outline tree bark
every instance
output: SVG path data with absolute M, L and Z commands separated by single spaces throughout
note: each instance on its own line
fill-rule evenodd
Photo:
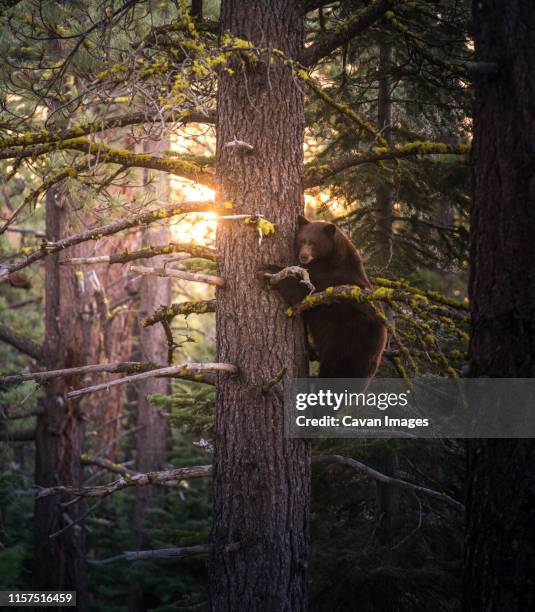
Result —
M 392 258 L 393 252 L 393 227 L 392 210 L 394 194 L 394 189 L 385 172 L 382 183 L 376 187 L 376 204 L 375 217 L 377 226 L 375 244 L 374 263 L 383 268 L 388 266 Z M 393 119 L 392 86 L 391 68 L 393 53 L 392 44 L 386 41 L 381 43 L 379 54 L 378 112 L 378 126 L 389 147 L 393 146 L 391 130 Z
M 307 610 L 306 587 L 310 482 L 310 453 L 307 441 L 284 439 L 282 386 L 292 377 L 307 375 L 304 338 L 301 321 L 284 318 L 284 306 L 275 292 L 269 292 L 255 277 L 255 270 L 267 263 L 286 265 L 294 262 L 294 238 L 298 214 L 303 211 L 302 177 L 303 171 L 304 97 L 289 68 L 276 58 L 271 64 L 266 54 L 257 61 L 234 62 L 235 75 L 222 71 L 218 89 L 218 198 L 232 201 L 234 213 L 262 213 L 277 226 L 276 234 L 259 242 L 255 229 L 240 222 L 220 222 L 217 230 L 218 274 L 225 279 L 226 287 L 217 289 L 217 358 L 238 365 L 239 376 L 218 375 L 214 478 L 214 508 L 209 567 L 210 609 L 219 612 L 239 610 L 293 612 Z M 245 3 L 234 0 L 223 0 L 221 8 L 221 29 L 265 48 L 275 48 L 296 59 L 303 46 L 303 19 L 297 2 L 255 0 Z M 237 138 L 254 146 L 253 152 L 238 151 L 224 145 Z M 283 384 L 274 385 L 266 395 L 261 389 L 284 368 Z M 240 548 L 230 551 L 229 546 L 238 543 Z
M 83 525 L 76 525 L 55 538 L 48 537 L 64 527 L 69 519 L 74 521 L 85 512 L 83 500 L 64 508 L 60 497 L 36 499 L 34 515 L 34 553 L 33 588 L 40 590 L 77 590 L 77 610 L 87 610 L 87 576 L 85 562 L 85 531 Z M 90 335 L 91 317 L 87 318 L 88 294 L 82 279 L 66 266 L 59 266 L 60 253 L 47 257 L 45 265 L 45 322 L 44 365 L 47 370 L 80 366 L 85 364 Z M 45 386 L 44 413 L 37 418 L 35 472 L 36 486 L 46 487 L 67 483 L 77 486 L 82 485 L 82 468 L 80 460 L 84 437 L 84 422 L 78 402 L 66 399 L 66 394 L 77 382 L 73 377 L 52 380 Z M 68 204 L 61 199 L 55 190 L 49 190 L 46 199 L 47 217 L 46 226 L 48 240 L 58 240 L 67 228 Z M 86 245 L 76 247 L 80 256 Z
M 535 373 L 535 181 L 533 135 L 535 120 L 535 47 L 533 43 L 535 13 L 530 0 L 475 0 L 473 4 L 473 18 L 477 61 L 496 62 L 499 66 L 499 74 L 475 77 L 473 165 L 474 193 L 471 233 L 471 267 L 470 290 L 472 333 L 470 349 L 470 376 L 508 377 L 533 377 Z M 469 448 L 469 478 L 464 611 L 521 611 L 535 608 L 535 531 L 534 508 L 535 443 L 531 440 L 475 440 Z
M 149 400 L 149 396 L 156 394 L 166 395 L 169 391 L 169 380 L 164 378 L 149 378 L 137 383 L 137 425 L 139 429 L 136 436 L 137 471 L 144 473 L 162 469 L 167 459 L 169 435 L 169 425 L 167 419 L 162 413 L 162 408 L 155 405 Z M 169 304 L 171 300 L 169 278 L 143 276 L 139 285 L 140 305 L 139 320 L 148 316 L 163 304 Z M 145 531 L 145 521 L 147 517 L 147 511 L 154 502 L 154 498 L 162 493 L 161 488 L 150 486 L 136 488 L 134 510 L 132 522 L 134 546 L 139 549 L 150 547 Z M 163 364 L 167 363 L 167 342 L 161 325 L 139 328 L 139 355 L 141 360 L 153 363 Z M 149 595 L 137 584 L 132 584 L 129 596 L 129 604 L 128 608 L 130 612 L 141 612 L 147 609 Z M 167 228 L 156 228 L 145 232 L 143 246 L 151 246 L 168 243 L 169 233 Z

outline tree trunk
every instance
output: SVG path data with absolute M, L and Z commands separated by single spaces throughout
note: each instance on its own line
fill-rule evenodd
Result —
M 81 500 L 66 507 L 61 506 L 64 499 L 54 496 L 35 500 L 33 588 L 41 590 L 77 590 L 77 610 L 87 610 L 87 577 L 85 563 L 85 534 L 83 524 L 76 525 L 55 538 L 49 536 L 82 516 L 85 504 Z M 85 365 L 90 336 L 91 318 L 89 314 L 88 293 L 84 279 L 69 266 L 59 266 L 60 253 L 48 256 L 45 263 L 45 340 L 44 345 L 45 369 L 51 370 Z M 62 484 L 77 486 L 82 485 L 82 468 L 80 460 L 84 437 L 84 422 L 78 402 L 66 399 L 66 394 L 77 382 L 72 377 L 54 379 L 47 383 L 44 401 L 44 414 L 38 417 L 36 437 L 35 482 L 37 486 L 46 487 Z M 67 228 L 68 204 L 60 199 L 55 189 L 51 189 L 46 196 L 47 217 L 46 228 L 48 240 L 53 241 L 61 238 Z M 86 245 L 79 245 L 76 255 L 82 255 Z
M 472 4 L 477 61 L 494 62 L 499 65 L 499 75 L 478 77 L 475 84 L 473 163 L 474 167 L 474 198 L 471 233 L 471 267 L 470 290 L 472 329 L 470 352 L 470 372 L 472 376 L 507 377 L 535 377 L 535 177 L 533 135 L 535 120 L 535 49 L 533 42 L 535 14 L 530 0 L 477 0 Z M 467 537 L 464 609 L 468 611 L 523 611 L 535 608 L 535 531 L 534 506 L 535 443 L 530 440 L 489 440 L 476 441 L 470 445 Z
M 137 471 L 144 472 L 163 469 L 167 459 L 169 435 L 169 426 L 167 418 L 162 414 L 162 407 L 154 405 L 148 397 L 155 394 L 166 395 L 169 391 L 169 380 L 164 378 L 150 378 L 137 384 L 137 425 L 139 429 L 136 435 Z M 163 304 L 169 304 L 171 300 L 169 278 L 144 276 L 139 285 L 140 304 L 139 319 L 146 317 Z M 132 521 L 133 543 L 136 549 L 150 548 L 145 531 L 145 523 L 148 511 L 154 502 L 154 498 L 162 493 L 161 487 L 136 487 L 134 512 Z M 167 363 L 167 344 L 163 328 L 159 325 L 139 329 L 139 361 L 162 364 Z M 147 609 L 149 594 L 144 592 L 139 584 L 131 584 L 128 608 L 130 612 L 143 611 Z M 150 246 L 162 245 L 169 241 L 169 233 L 167 228 L 157 228 L 145 231 L 143 245 Z M 156 267 L 163 263 L 154 258 L 151 263 Z
M 290 70 L 274 57 L 273 64 L 265 54 L 259 62 L 245 61 L 233 63 L 234 76 L 222 71 L 218 91 L 218 124 L 217 147 L 219 198 L 233 202 L 233 213 L 261 213 L 276 225 L 277 233 L 259 243 L 255 229 L 241 222 L 219 222 L 217 235 L 218 273 L 226 279 L 226 287 L 217 290 L 217 360 L 236 364 L 240 370 L 238 377 L 219 376 L 217 398 L 212 546 L 209 565 L 210 607 L 218 612 L 242 610 L 259 611 L 296 612 L 307 609 L 306 590 L 310 480 L 309 444 L 305 441 L 284 439 L 282 386 L 292 377 L 307 375 L 304 336 L 301 322 L 285 318 L 283 304 L 275 292 L 269 292 L 255 277 L 255 272 L 263 263 L 288 264 L 294 261 L 294 237 L 298 213 L 303 212 L 302 177 L 303 167 L 304 97 Z M 221 29 L 264 48 L 276 48 L 295 58 L 303 46 L 303 19 L 296 2 L 256 0 L 245 3 L 234 0 L 223 0 L 221 10 Z M 246 154 L 224 144 L 237 138 L 251 144 L 255 151 Z M 266 394 L 261 389 L 284 368 L 283 383 L 272 386 Z M 238 550 L 228 550 L 229 545 L 238 543 Z
M 375 217 L 377 226 L 375 244 L 374 263 L 382 268 L 387 267 L 392 259 L 393 239 L 393 227 L 392 210 L 394 194 L 393 184 L 389 180 L 385 172 L 383 181 L 376 189 L 376 204 Z M 393 121 L 392 86 L 391 68 L 392 62 L 392 43 L 382 42 L 380 46 L 379 59 L 378 108 L 378 127 L 390 147 L 392 146 L 391 126 Z

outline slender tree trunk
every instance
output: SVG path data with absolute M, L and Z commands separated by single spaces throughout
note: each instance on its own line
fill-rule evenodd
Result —
M 376 189 L 376 209 L 375 213 L 376 225 L 375 263 L 381 267 L 387 267 L 392 259 L 393 239 L 393 229 L 392 210 L 394 194 L 394 189 L 391 182 L 384 180 Z M 393 121 L 392 86 L 391 68 L 393 52 L 392 45 L 385 41 L 380 44 L 379 62 L 378 121 L 378 126 L 388 145 L 392 146 L 391 126 Z
M 472 376 L 509 377 L 535 377 L 535 168 L 534 164 L 535 86 L 535 46 L 533 42 L 535 14 L 531 0 L 475 0 L 472 5 L 477 61 L 498 63 L 498 75 L 479 77 L 475 83 L 473 163 L 474 169 L 474 198 L 471 233 L 471 268 L 470 291 L 472 326 L 470 353 L 470 371 Z M 526 611 L 535 608 L 535 443 L 531 440 L 489 440 L 476 441 L 470 445 L 467 537 L 464 610 L 472 612 Z
M 63 498 L 53 496 L 36 500 L 34 517 L 34 556 L 33 587 L 42 590 L 77 590 L 77 610 L 87 610 L 87 577 L 85 563 L 85 533 L 83 524 L 76 525 L 55 538 L 50 536 L 78 518 L 84 511 L 84 504 L 81 500 L 66 507 L 62 506 Z M 88 293 L 85 280 L 70 267 L 59 265 L 60 253 L 46 258 L 44 366 L 48 370 L 81 366 L 86 362 L 86 350 L 89 345 L 91 318 L 89 314 Z M 45 413 L 38 417 L 36 438 L 35 481 L 38 486 L 46 487 L 66 483 L 78 486 L 82 483 L 82 469 L 80 459 L 84 437 L 84 422 L 78 402 L 66 399 L 66 392 L 77 383 L 71 378 L 51 380 L 46 386 L 44 402 Z M 49 191 L 46 198 L 47 216 L 47 238 L 52 241 L 61 238 L 67 228 L 68 205 L 59 198 L 55 189 Z M 77 254 L 83 254 L 84 244 L 77 247 Z
M 218 141 L 217 146 L 219 198 L 233 202 L 233 213 L 262 213 L 278 227 L 275 236 L 259 241 L 255 229 L 240 222 L 219 222 L 217 237 L 218 273 L 226 279 L 225 287 L 217 290 L 217 360 L 234 363 L 241 369 L 237 377 L 220 376 L 218 381 L 215 452 L 213 532 L 209 569 L 211 610 L 234 612 L 238 610 L 296 612 L 307 609 L 306 589 L 310 463 L 308 442 L 284 439 L 282 386 L 292 377 L 305 375 L 306 361 L 302 323 L 286 319 L 281 299 L 255 279 L 255 270 L 264 263 L 292 263 L 297 216 L 304 209 L 301 182 L 303 167 L 304 107 L 303 94 L 287 66 L 275 58 L 272 64 L 265 55 L 259 62 L 234 63 L 234 76 L 222 71 L 218 91 Z M 276 48 L 295 58 L 303 45 L 303 20 L 297 2 L 254 0 L 246 3 L 235 0 L 223 0 L 221 10 L 221 29 L 260 46 Z M 255 150 L 248 155 L 224 144 L 237 138 L 251 144 Z M 274 386 L 265 394 L 261 389 L 284 368 L 283 383 Z M 231 543 L 240 545 L 237 550 L 229 550 Z
M 165 379 L 151 378 L 139 383 L 137 387 L 137 425 L 139 429 L 136 435 L 137 471 L 144 472 L 163 469 L 167 459 L 169 432 L 168 420 L 162 413 L 162 408 L 153 404 L 149 399 L 150 395 L 159 394 L 166 395 L 169 391 L 169 381 Z M 134 546 L 138 549 L 150 548 L 145 531 L 145 523 L 148 511 L 156 496 L 162 493 L 161 487 L 136 487 L 134 511 L 132 522 Z M 144 276 L 139 286 L 140 304 L 140 319 L 146 317 L 161 305 L 170 303 L 170 284 L 167 278 Z M 163 364 L 167 363 L 167 343 L 162 327 L 158 325 L 139 329 L 139 361 Z M 141 612 L 147 609 L 148 596 L 139 585 L 132 584 L 129 600 L 129 612 Z M 169 241 L 168 231 L 165 227 L 145 231 L 143 246 L 154 246 L 164 244 Z M 153 263 L 156 267 L 160 263 L 156 257 Z

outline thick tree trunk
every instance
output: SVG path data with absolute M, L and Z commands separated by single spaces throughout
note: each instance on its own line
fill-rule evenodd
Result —
M 509 377 L 535 377 L 535 168 L 534 164 L 535 86 L 535 46 L 533 42 L 535 14 L 531 0 L 474 0 L 473 15 L 477 61 L 497 62 L 500 68 L 497 76 L 478 77 L 475 86 L 473 162 L 474 166 L 474 201 L 472 217 L 470 294 L 472 321 L 470 364 L 472 376 Z M 530 440 L 481 440 L 471 444 L 469 455 L 470 482 L 467 507 L 468 513 L 464 610 L 469 611 L 523 611 L 535 608 L 535 443 Z
M 85 536 L 83 524 L 75 525 L 56 537 L 50 539 L 50 535 L 62 529 L 71 521 L 75 521 L 84 512 L 84 504 L 81 500 L 64 508 L 60 497 L 48 497 L 36 500 L 34 517 L 34 555 L 33 588 L 43 590 L 77 590 L 77 610 L 87 610 L 87 577 L 85 563 Z M 46 259 L 44 365 L 47 370 L 74 367 L 86 364 L 86 352 L 89 346 L 91 319 L 85 280 L 70 267 L 58 265 L 60 254 L 53 254 Z M 51 380 L 46 386 L 43 415 L 38 417 L 36 438 L 35 485 L 46 487 L 62 484 L 82 485 L 82 469 L 80 460 L 84 436 L 84 422 L 78 402 L 66 399 L 66 392 L 77 383 L 71 378 Z M 52 241 L 59 239 L 65 232 L 68 206 L 58 198 L 55 190 L 50 190 L 46 197 L 47 215 L 47 238 Z M 78 256 L 83 254 L 84 244 L 76 248 Z
M 240 222 L 219 222 L 217 237 L 218 273 L 226 279 L 225 287 L 217 290 L 217 360 L 234 363 L 241 369 L 238 377 L 220 376 L 218 382 L 215 451 L 213 532 L 209 568 L 211 609 L 218 612 L 243 610 L 258 611 L 296 612 L 307 609 L 306 584 L 310 466 L 308 442 L 284 439 L 282 386 L 292 377 L 305 375 L 306 363 L 302 323 L 284 317 L 284 306 L 276 293 L 267 291 L 255 277 L 256 268 L 267 263 L 289 264 L 294 259 L 294 235 L 298 215 L 304 209 L 301 182 L 303 166 L 304 97 L 289 68 L 275 57 L 271 64 L 265 54 L 259 62 L 234 63 L 235 75 L 222 72 L 218 92 L 218 141 L 217 146 L 219 198 L 232 201 L 235 213 L 262 213 L 277 226 L 277 233 L 259 243 L 255 229 Z M 237 0 L 223 0 L 221 10 L 221 29 L 265 48 L 276 48 L 295 58 L 303 46 L 303 19 L 296 2 L 257 0 L 245 3 Z M 254 146 L 254 152 L 246 154 L 224 145 L 236 138 Z M 265 394 L 261 389 L 284 368 L 283 383 L 274 386 Z M 229 545 L 238 543 L 238 550 L 229 550 Z

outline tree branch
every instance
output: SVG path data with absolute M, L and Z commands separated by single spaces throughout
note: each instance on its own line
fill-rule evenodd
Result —
M 216 253 L 215 249 L 189 243 L 170 243 L 163 246 L 149 246 L 139 250 L 130 252 L 126 250 L 116 255 L 109 255 L 90 257 L 67 258 L 59 262 L 63 265 L 96 264 L 104 263 L 115 264 L 122 264 L 140 259 L 144 259 L 162 255 L 167 255 L 177 253 L 189 253 L 192 257 L 206 259 L 212 261 L 216 261 Z
M 103 119 L 56 131 L 42 130 L 0 138 L 0 148 L 19 146 L 24 147 L 40 144 L 57 143 L 104 131 L 117 129 L 129 126 L 163 120 L 161 115 L 148 116 L 144 111 L 127 115 Z M 206 114 L 190 111 L 184 111 L 178 115 L 164 114 L 163 119 L 168 122 L 187 123 L 215 123 L 215 112 L 210 112 Z
M 42 360 L 42 348 L 35 342 L 15 332 L 6 326 L 1 324 L 0 325 L 0 339 L 27 356 L 31 357 L 37 361 Z
M 127 488 L 157 484 L 167 483 L 173 481 L 185 480 L 211 476 L 212 472 L 212 465 L 197 466 L 187 467 L 137 474 L 130 476 L 125 475 L 117 480 L 107 484 L 90 487 L 79 487 L 63 486 L 63 485 L 40 489 L 36 497 L 45 497 L 53 495 L 58 495 L 88 497 L 103 497 Z
M 104 497 L 126 488 L 168 483 L 174 481 L 185 480 L 211 476 L 213 469 L 211 465 L 204 465 L 173 469 L 169 470 L 130 475 L 126 474 L 117 480 L 107 484 L 87 487 L 56 486 L 39 490 L 37 497 L 44 497 L 54 495 L 89 497 Z M 320 455 L 312 457 L 312 464 L 339 464 L 347 466 L 383 483 L 429 496 L 447 503 L 458 510 L 463 511 L 465 506 L 446 494 L 406 481 L 388 476 L 356 460 L 337 455 Z
M 224 285 L 224 279 L 218 276 L 196 273 L 168 268 L 153 268 L 142 266 L 131 266 L 131 270 L 142 275 L 156 276 L 176 278 L 188 281 L 199 282 L 212 285 L 220 286 L 220 287 Z
M 353 38 L 364 32 L 372 25 L 381 18 L 390 10 L 396 6 L 401 4 L 406 0 L 372 0 L 372 2 L 365 8 L 358 12 L 357 16 L 342 25 L 334 32 L 330 32 L 323 37 L 320 41 L 310 46 L 304 50 L 300 58 L 300 62 L 305 66 L 309 66 L 313 65 L 321 59 L 329 55 L 332 51 L 348 42 Z
M 124 553 L 101 560 L 94 560 L 88 559 L 87 562 L 92 565 L 105 565 L 116 561 L 123 560 L 131 561 L 160 558 L 178 558 L 197 555 L 204 555 L 210 552 L 211 546 L 207 544 L 205 545 L 196 545 L 188 547 L 172 548 L 138 551 L 125 551 Z M 224 548 L 224 553 L 232 552 L 239 549 L 239 543 L 227 544 Z
M 41 382 L 56 378 L 83 374 L 104 372 L 111 373 L 136 373 L 150 371 L 163 368 L 163 366 L 151 363 L 135 362 L 116 362 L 111 363 L 88 365 L 79 367 L 37 372 L 26 374 L 0 376 L 0 383 L 3 384 L 15 383 L 33 380 Z
M 213 201 L 199 201 L 170 205 L 166 207 L 146 212 L 130 217 L 126 211 L 123 219 L 106 225 L 88 230 L 80 234 L 64 238 L 56 242 L 44 243 L 29 255 L 4 268 L 0 272 L 0 282 L 7 281 L 10 273 L 26 267 L 50 254 L 62 251 L 67 248 L 87 241 L 98 240 L 106 236 L 112 235 L 124 230 L 149 224 L 158 221 L 193 212 L 217 212 L 219 207 Z
M 184 364 L 157 369 L 126 377 L 109 381 L 108 382 L 69 392 L 66 398 L 73 399 L 91 393 L 103 390 L 107 390 L 111 387 L 121 385 L 156 376 L 169 376 L 204 382 L 203 377 L 203 372 L 222 371 L 234 374 L 238 372 L 237 367 L 231 364 L 223 363 L 188 363 Z
M 435 143 L 423 141 L 416 141 L 403 145 L 396 145 L 395 149 L 387 149 L 383 147 L 375 147 L 372 154 L 363 154 L 349 155 L 324 165 L 318 165 L 314 162 L 307 164 L 303 185 L 305 189 L 321 185 L 333 176 L 344 171 L 366 163 L 377 163 L 383 161 L 414 157 L 426 155 L 467 155 L 470 151 L 469 145 L 462 144 L 456 145 L 450 145 L 443 143 Z
M 403 480 L 386 475 L 354 459 L 349 458 L 337 455 L 321 455 L 312 457 L 312 464 L 338 464 L 347 466 L 373 479 L 385 484 L 425 495 L 437 499 L 446 503 L 460 512 L 464 512 L 465 508 L 463 504 L 446 494 L 432 489 Z
M 98 163 L 114 163 L 126 168 L 135 167 L 150 169 L 161 171 L 202 184 L 209 187 L 215 187 L 214 173 L 205 169 L 213 164 L 212 158 L 199 157 L 194 159 L 175 157 L 156 154 L 149 154 L 135 153 L 128 150 L 110 146 L 100 141 L 92 141 L 84 136 L 60 141 L 55 143 L 37 145 L 25 148 L 5 148 L 0 151 L 0 159 L 23 158 L 36 157 L 59 150 L 72 150 L 95 156 Z
M 151 315 L 142 321 L 142 326 L 147 327 L 163 321 L 171 321 L 174 317 L 179 315 L 202 314 L 210 312 L 215 312 L 215 300 L 198 300 L 198 301 L 174 303 L 169 306 L 162 306 Z

